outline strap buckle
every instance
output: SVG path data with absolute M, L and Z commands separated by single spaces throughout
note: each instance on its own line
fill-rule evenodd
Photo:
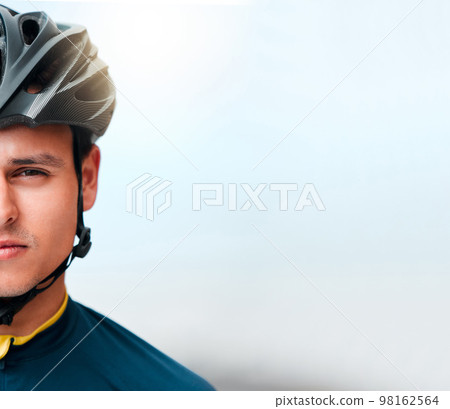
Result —
M 89 227 L 84 227 L 84 225 L 79 236 L 79 241 L 77 245 L 73 247 L 73 257 L 75 257 L 84 258 L 89 251 L 92 245 L 91 238 L 90 234 L 91 230 Z

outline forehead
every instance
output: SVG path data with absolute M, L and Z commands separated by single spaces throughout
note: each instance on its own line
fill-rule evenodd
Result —
M 72 134 L 69 126 L 65 125 L 44 125 L 34 128 L 30 128 L 23 125 L 16 125 L 6 128 L 0 129 L 0 164 L 5 164 L 13 158 L 33 155 L 48 154 L 59 157 L 64 160 L 66 160 L 72 157 Z

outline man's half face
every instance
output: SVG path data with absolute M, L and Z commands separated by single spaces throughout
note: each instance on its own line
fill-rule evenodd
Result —
M 6 297 L 20 295 L 32 288 L 54 270 L 68 255 L 72 248 L 76 231 L 78 186 L 73 160 L 72 135 L 69 127 L 64 125 L 45 125 L 33 129 L 23 126 L 17 126 L 0 129 L 0 297 Z

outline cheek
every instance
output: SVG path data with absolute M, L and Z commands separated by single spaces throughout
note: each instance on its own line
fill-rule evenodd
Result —
M 76 229 L 77 205 L 77 195 L 72 192 L 74 191 L 69 191 L 62 197 L 55 197 L 53 194 L 49 199 L 49 204 L 47 209 L 40 214 L 48 221 L 47 228 L 47 233 L 51 240 L 58 238 L 66 243 L 72 244 Z
M 19 208 L 19 225 L 33 235 L 38 245 L 41 254 L 45 254 L 51 258 L 54 256 L 59 259 L 65 257 L 72 247 L 76 230 L 77 210 L 77 202 L 78 190 L 76 180 L 69 178 L 66 180 L 56 180 L 42 188 L 35 191 L 22 192 Z

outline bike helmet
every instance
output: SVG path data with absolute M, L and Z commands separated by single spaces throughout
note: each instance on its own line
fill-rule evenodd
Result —
M 77 235 L 79 240 L 68 256 L 57 268 L 35 287 L 22 295 L 6 299 L 0 298 L 0 325 L 11 325 L 14 315 L 28 302 L 41 292 L 50 287 L 69 266 L 75 257 L 85 257 L 91 246 L 90 229 L 84 226 L 81 167 L 82 155 L 80 146 L 82 138 L 89 138 L 92 143 L 107 130 L 115 105 L 115 88 L 108 73 L 108 67 L 97 55 L 97 48 L 91 43 L 86 29 L 79 25 L 54 23 L 44 12 L 33 12 L 20 14 L 0 4 L 0 128 L 18 124 L 34 127 L 45 124 L 65 124 L 70 126 L 73 134 L 74 158 L 75 168 L 78 179 L 78 206 Z

